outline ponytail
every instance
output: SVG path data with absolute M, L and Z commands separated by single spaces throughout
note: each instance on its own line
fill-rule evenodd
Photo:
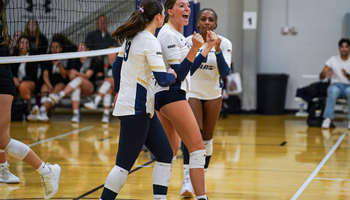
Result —
M 146 25 L 150 22 L 146 19 L 144 19 L 140 10 L 135 10 L 130 17 L 125 23 L 115 30 L 112 34 L 112 38 L 115 38 L 118 42 L 123 43 L 125 39 L 126 40 L 129 40 L 133 38 L 137 33 L 145 29 Z
M 152 21 L 157 14 L 162 13 L 163 8 L 163 4 L 158 0 L 143 0 L 140 4 L 139 8 L 140 9 L 133 12 L 129 19 L 112 33 L 112 38 L 115 38 L 118 42 L 122 43 L 126 40 L 130 40 L 136 36 L 139 32 L 144 30 L 148 24 Z

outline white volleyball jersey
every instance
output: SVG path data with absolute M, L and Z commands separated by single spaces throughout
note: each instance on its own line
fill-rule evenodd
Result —
M 207 57 L 201 65 L 191 77 L 191 91 L 189 95 L 190 98 L 195 98 L 205 100 L 215 99 L 221 96 L 222 87 L 221 87 L 219 70 L 218 70 L 215 47 L 210 51 Z M 220 36 L 221 40 L 220 48 L 223 54 L 225 60 L 227 64 L 231 67 L 232 43 L 224 37 Z M 186 38 L 186 42 L 192 47 L 192 35 Z M 203 50 L 206 45 L 205 43 L 198 51 L 197 56 Z
M 161 45 L 162 49 L 164 62 L 167 68 L 170 68 L 170 65 L 180 64 L 186 57 L 189 51 L 189 47 L 186 42 L 186 38 L 181 33 L 176 30 L 169 24 L 165 24 L 161 29 L 157 37 Z M 168 87 L 162 87 L 157 84 L 156 87 L 156 92 L 167 90 L 183 90 L 189 93 L 190 89 L 190 74 L 189 72 L 184 81 L 175 83 Z
M 164 63 L 160 44 L 156 37 L 151 33 L 147 31 L 141 31 L 130 41 L 124 42 L 121 51 L 118 55 L 118 57 L 123 57 L 123 61 L 120 76 L 120 87 L 115 107 L 113 113 L 114 116 L 122 116 L 149 113 L 151 118 L 154 113 L 154 98 L 155 94 L 154 92 L 155 80 L 153 72 L 166 72 L 166 68 Z

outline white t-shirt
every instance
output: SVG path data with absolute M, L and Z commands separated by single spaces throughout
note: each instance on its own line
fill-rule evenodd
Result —
M 157 37 L 161 45 L 162 49 L 164 62 L 166 65 L 167 69 L 170 68 L 170 65 L 180 64 L 186 57 L 189 51 L 189 47 L 184 36 L 179 32 L 173 28 L 170 24 L 165 24 L 161 29 Z M 190 73 L 188 73 L 184 81 L 179 84 L 175 83 L 168 87 L 162 87 L 157 84 L 156 87 L 156 92 L 168 90 L 175 90 L 180 89 L 186 92 L 190 92 Z
M 154 101 L 155 91 L 154 93 L 155 80 L 153 72 L 166 72 L 166 68 L 164 63 L 160 44 L 156 37 L 151 33 L 147 31 L 141 31 L 130 41 L 124 41 L 121 52 L 119 52 L 118 57 L 123 57 L 123 61 L 120 76 L 120 87 L 115 107 L 113 113 L 114 116 L 122 116 L 149 113 L 152 118 L 154 114 Z
M 348 73 L 350 73 L 350 58 L 349 58 L 345 61 L 341 59 L 340 55 L 336 55 L 338 56 L 333 56 L 326 61 L 325 65 L 331 68 L 333 72 L 333 75 L 331 79 L 331 84 L 336 83 L 341 83 L 350 84 L 350 82 L 348 78 L 343 75 L 342 70 L 343 69 Z
M 191 98 L 195 98 L 203 100 L 208 100 L 215 99 L 221 96 L 221 90 L 222 88 L 220 82 L 220 76 L 217 64 L 215 47 L 214 46 L 208 55 L 206 59 L 191 77 L 191 91 L 189 97 Z M 224 37 L 220 36 L 221 40 L 220 48 L 223 54 L 225 60 L 227 64 L 231 67 L 232 43 Z M 193 35 L 186 38 L 186 42 L 192 47 L 192 39 Z M 196 55 L 200 54 L 206 45 L 205 43 L 198 51 Z

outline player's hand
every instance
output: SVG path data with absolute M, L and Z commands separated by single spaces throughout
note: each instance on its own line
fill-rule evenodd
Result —
M 218 37 L 215 45 L 215 49 L 218 54 L 221 50 L 220 48 L 221 42 L 222 41 L 221 38 Z
M 207 44 L 212 48 L 216 43 L 218 37 L 217 36 L 214 32 L 210 31 L 207 31 Z
M 175 76 L 175 80 L 177 77 L 177 73 L 171 68 L 170 68 L 166 71 L 169 73 L 173 74 Z
M 199 34 L 198 35 L 195 31 L 192 38 L 192 46 L 197 49 L 198 49 L 203 46 L 204 42 L 204 41 L 203 37 Z

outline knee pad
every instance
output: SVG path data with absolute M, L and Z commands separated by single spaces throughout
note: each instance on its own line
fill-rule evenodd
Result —
M 201 149 L 203 150 L 198 150 L 191 153 L 190 152 L 189 168 L 192 169 L 200 168 L 204 168 L 205 163 L 206 151 L 205 149 Z
M 81 91 L 82 90 L 77 88 L 72 92 L 71 99 L 73 101 L 80 101 Z
M 168 163 L 156 162 L 154 167 L 153 174 L 153 185 L 156 185 L 168 187 L 170 178 L 171 176 L 171 164 Z
M 203 141 L 206 148 L 206 156 L 211 156 L 213 152 L 213 139 L 210 140 L 204 141 Z
M 126 170 L 116 165 L 114 167 L 109 174 L 106 180 L 104 187 L 116 193 L 120 193 L 119 192 L 124 185 L 127 179 L 128 175 L 129 172 Z
M 103 106 L 106 107 L 110 107 L 111 105 L 111 103 L 112 95 L 108 94 L 105 94 L 103 98 Z
M 70 81 L 68 85 L 72 87 L 72 88 L 76 88 L 81 85 L 81 79 L 78 77 L 74 78 L 71 82 Z
M 99 92 L 103 94 L 105 94 L 111 87 L 111 83 L 107 82 L 109 81 L 104 81 L 100 88 L 99 89 L 98 93 Z
M 41 99 L 40 103 L 43 104 L 47 101 L 49 100 L 47 99 L 51 99 L 46 96 L 42 96 Z
M 30 150 L 30 147 L 21 142 L 14 139 L 11 139 L 8 145 L 6 146 L 5 151 L 5 152 L 11 156 L 20 160 L 22 160 L 26 157 Z

